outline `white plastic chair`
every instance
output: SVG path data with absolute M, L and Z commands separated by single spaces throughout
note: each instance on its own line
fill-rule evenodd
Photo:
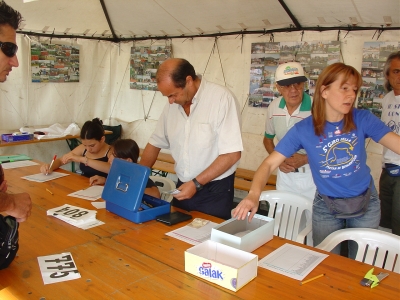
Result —
M 326 251 L 330 251 L 340 243 L 347 240 L 355 241 L 358 245 L 356 260 L 381 268 L 395 272 L 400 273 L 400 236 L 395 235 L 390 233 L 375 229 L 363 228 L 348 228 L 335 231 L 326 237 L 316 248 L 321 249 Z
M 149 176 L 150 179 L 155 183 L 159 190 L 161 195 L 161 199 L 166 201 L 171 202 L 173 198 L 173 195 L 165 192 L 167 192 L 172 190 L 176 188 L 176 184 L 170 179 L 166 177 L 156 176 Z
M 274 218 L 275 220 L 274 235 L 298 242 L 304 244 L 305 238 L 312 230 L 312 222 L 311 218 L 312 206 L 312 201 L 301 195 L 290 192 L 278 190 L 271 191 L 265 191 L 261 193 L 259 201 L 268 201 L 270 205 L 268 213 L 268 217 Z M 305 225 L 301 226 L 303 222 L 301 222 L 303 216 L 306 220 Z M 307 240 L 307 243 L 312 245 L 312 241 Z

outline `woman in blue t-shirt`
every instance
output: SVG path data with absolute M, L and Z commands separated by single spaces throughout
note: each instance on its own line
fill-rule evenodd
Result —
M 260 195 L 270 174 L 287 158 L 300 149 L 306 149 L 310 166 L 317 189 L 314 199 L 312 217 L 314 245 L 317 245 L 331 233 L 342 228 L 377 228 L 380 220 L 380 203 L 369 168 L 366 163 L 367 156 L 365 146 L 365 138 L 370 138 L 395 152 L 400 154 L 400 136 L 396 135 L 375 116 L 367 110 L 359 110 L 354 108 L 354 103 L 362 83 L 362 78 L 358 71 L 352 67 L 341 63 L 335 63 L 325 68 L 319 77 L 316 84 L 311 116 L 296 124 L 284 137 L 278 144 L 274 150 L 261 164 L 256 173 L 248 196 L 240 202 L 233 212 L 233 216 L 244 220 L 250 210 L 250 221 L 258 209 Z M 357 250 L 356 245 L 349 243 L 349 256 L 354 258 Z M 340 246 L 335 248 L 332 252 L 340 253 Z
M 70 162 L 75 162 L 80 163 L 79 167 L 83 176 L 90 177 L 97 175 L 107 177 L 110 166 L 108 162 L 110 146 L 105 141 L 105 136 L 104 129 L 101 122 L 97 117 L 91 121 L 86 121 L 83 126 L 80 133 L 81 144 L 61 158 L 57 158 L 52 164 L 51 169 L 49 164 L 43 164 L 40 169 L 43 174 L 47 174 L 50 173 L 61 166 Z

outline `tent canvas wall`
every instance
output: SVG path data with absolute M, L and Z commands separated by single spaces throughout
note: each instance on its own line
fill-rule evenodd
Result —
M 237 97 L 241 106 L 244 147 L 240 166 L 255 170 L 267 154 L 262 143 L 266 113 L 266 109 L 247 107 L 246 102 L 248 98 L 251 43 L 275 41 L 340 41 L 342 61 L 361 70 L 363 43 L 369 41 L 395 41 L 400 41 L 399 19 L 400 0 L 386 0 L 378 4 L 374 1 L 283 1 L 294 13 L 295 18 L 290 17 L 279 1 L 185 1 L 184 5 L 179 1 L 140 1 L 130 0 L 98 1 L 90 0 L 83 1 L 43 0 L 27 3 L 14 0 L 5 2 L 22 12 L 26 23 L 17 36 L 19 67 L 13 70 L 5 83 L 0 84 L 0 128 L 4 130 L 14 130 L 27 125 L 39 125 L 77 122 L 80 126 L 88 119 L 100 117 L 107 123 L 121 123 L 123 127 L 123 136 L 135 139 L 140 147 L 144 147 L 155 126 L 159 116 L 167 101 L 159 92 L 135 90 L 129 88 L 129 55 L 132 46 L 171 43 L 174 57 L 187 58 L 194 66 L 197 72 L 204 75 L 207 79 L 229 87 Z M 32 83 L 30 72 L 30 45 L 33 39 L 38 39 L 42 42 L 62 43 L 80 45 L 80 83 Z M 64 141 L 46 144 L 1 148 L 1 153 L 24 153 L 41 160 L 48 161 L 56 153 L 60 155 L 70 150 Z M 381 147 L 370 141 L 368 145 L 368 162 L 377 181 L 380 171 Z M 319 25 L 337 26 L 337 30 L 301 30 Z M 113 30 L 109 26 L 101 4 L 107 7 Z M 353 28 L 348 15 L 354 15 L 359 23 Z M 387 28 L 383 16 L 391 16 L 392 24 Z M 378 32 L 375 27 L 382 27 L 396 30 L 385 30 Z M 304 27 L 298 27 L 293 20 L 300 22 Z M 178 37 L 165 40 L 165 35 Z M 55 37 L 59 33 L 66 38 Z M 114 37 L 121 37 L 119 42 Z M 87 29 L 91 30 L 83 36 Z

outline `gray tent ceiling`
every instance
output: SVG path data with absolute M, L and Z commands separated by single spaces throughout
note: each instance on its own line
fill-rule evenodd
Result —
M 290 31 L 315 30 L 319 31 L 332 30 L 400 30 L 400 0 L 212 0 L 5 0 L 9 5 L 21 12 L 25 20 L 18 32 L 26 34 L 59 37 L 73 37 L 103 39 L 115 41 L 149 39 L 156 39 L 243 34 L 258 34 Z

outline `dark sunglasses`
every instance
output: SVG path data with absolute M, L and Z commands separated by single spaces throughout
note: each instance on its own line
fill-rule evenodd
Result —
M 0 42 L 0 47 L 2 51 L 6 56 L 11 58 L 12 57 L 17 53 L 18 47 L 17 45 L 11 42 Z

